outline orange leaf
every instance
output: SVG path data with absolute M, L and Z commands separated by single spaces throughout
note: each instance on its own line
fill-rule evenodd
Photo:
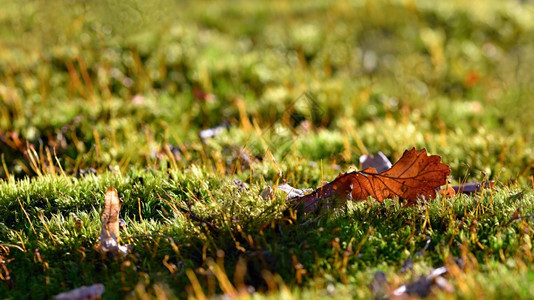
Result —
M 422 196 L 428 199 L 436 198 L 436 188 L 445 184 L 450 173 L 450 167 L 442 163 L 439 155 L 428 156 L 425 149 L 419 150 L 413 149 L 405 151 L 401 159 L 385 172 L 377 173 L 375 169 L 369 168 L 362 171 L 341 174 L 333 181 L 319 188 L 311 194 L 296 199 L 296 207 L 306 212 L 316 211 L 322 207 L 328 209 L 337 207 L 348 199 L 359 201 L 365 200 L 370 196 L 382 203 L 386 198 L 401 198 L 407 201 L 407 205 L 412 205 Z

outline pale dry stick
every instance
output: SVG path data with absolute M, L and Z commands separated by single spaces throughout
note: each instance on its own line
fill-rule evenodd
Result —
M 119 239 L 119 223 L 120 201 L 117 190 L 111 186 L 105 194 L 105 201 L 104 208 L 101 215 L 101 219 L 102 229 L 99 243 L 97 244 L 96 249 L 102 252 L 121 253 L 126 254 L 128 247 L 119 245 L 118 241 Z

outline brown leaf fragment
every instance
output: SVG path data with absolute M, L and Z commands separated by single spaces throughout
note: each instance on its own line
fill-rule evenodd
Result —
M 299 197 L 295 202 L 296 208 L 306 213 L 319 210 L 322 208 L 327 209 L 338 207 L 350 199 L 357 201 L 362 201 L 370 197 L 381 202 L 388 198 L 400 198 L 405 200 L 407 205 L 413 205 L 420 198 L 433 199 L 436 195 L 436 188 L 447 183 L 447 178 L 450 173 L 450 167 L 442 162 L 440 156 L 434 155 L 428 157 L 426 149 L 418 150 L 413 148 L 404 152 L 403 156 L 387 171 L 378 174 L 374 168 L 368 168 L 360 171 L 341 174 L 333 181 L 324 185 L 308 195 Z
M 96 299 L 100 299 L 104 291 L 104 285 L 99 283 L 100 284 L 96 284 L 89 286 L 84 286 L 65 292 L 56 295 L 53 299 L 58 300 L 83 300 Z
M 443 189 L 439 189 L 439 193 L 445 197 L 447 198 L 451 198 L 455 196 L 456 194 L 455 190 L 450 186 L 447 186 Z
M 96 247 L 97 251 L 105 253 L 107 252 L 114 253 L 121 253 L 126 254 L 127 252 L 128 246 L 121 246 L 118 241 L 119 237 L 120 222 L 119 217 L 121 202 L 116 189 L 110 186 L 105 195 L 104 208 L 101 214 L 101 222 L 102 226 L 100 240 Z

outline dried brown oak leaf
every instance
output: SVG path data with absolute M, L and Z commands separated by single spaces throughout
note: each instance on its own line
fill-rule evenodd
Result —
M 389 170 L 379 173 L 373 168 L 368 168 L 360 171 L 341 174 L 333 181 L 322 186 L 310 194 L 294 199 L 296 208 L 306 213 L 338 207 L 347 200 L 363 201 L 370 196 L 380 202 L 388 198 L 392 199 L 397 197 L 405 200 L 407 205 L 413 205 L 420 196 L 429 199 L 436 198 L 436 188 L 447 183 L 447 178 L 450 173 L 450 167 L 441 162 L 441 157 L 436 155 L 428 156 L 426 149 L 419 150 L 414 149 L 406 150 L 400 160 L 392 166 Z

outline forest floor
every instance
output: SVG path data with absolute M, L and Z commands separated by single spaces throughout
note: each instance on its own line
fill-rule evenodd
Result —
M 534 71 L 534 3 L 526 1 L 312 1 L 304 3 L 281 1 L 126 1 L 0 1 L 0 266 L 0 298 L 47 298 L 85 285 L 104 284 L 103 298 L 283 298 L 356 298 L 421 297 L 481 299 L 528 298 L 534 293 L 532 240 L 534 236 Z M 315 189 L 342 173 L 361 169 L 360 156 L 381 152 L 393 162 L 412 147 L 424 148 L 450 166 L 449 184 L 494 181 L 495 186 L 468 195 L 442 196 L 405 207 L 396 199 L 351 201 L 339 208 L 326 209 L 313 216 L 293 213 L 279 185 L 286 183 L 298 189 Z M 131 245 L 127 255 L 108 255 L 97 251 L 105 192 L 114 186 L 122 199 L 120 243 Z

